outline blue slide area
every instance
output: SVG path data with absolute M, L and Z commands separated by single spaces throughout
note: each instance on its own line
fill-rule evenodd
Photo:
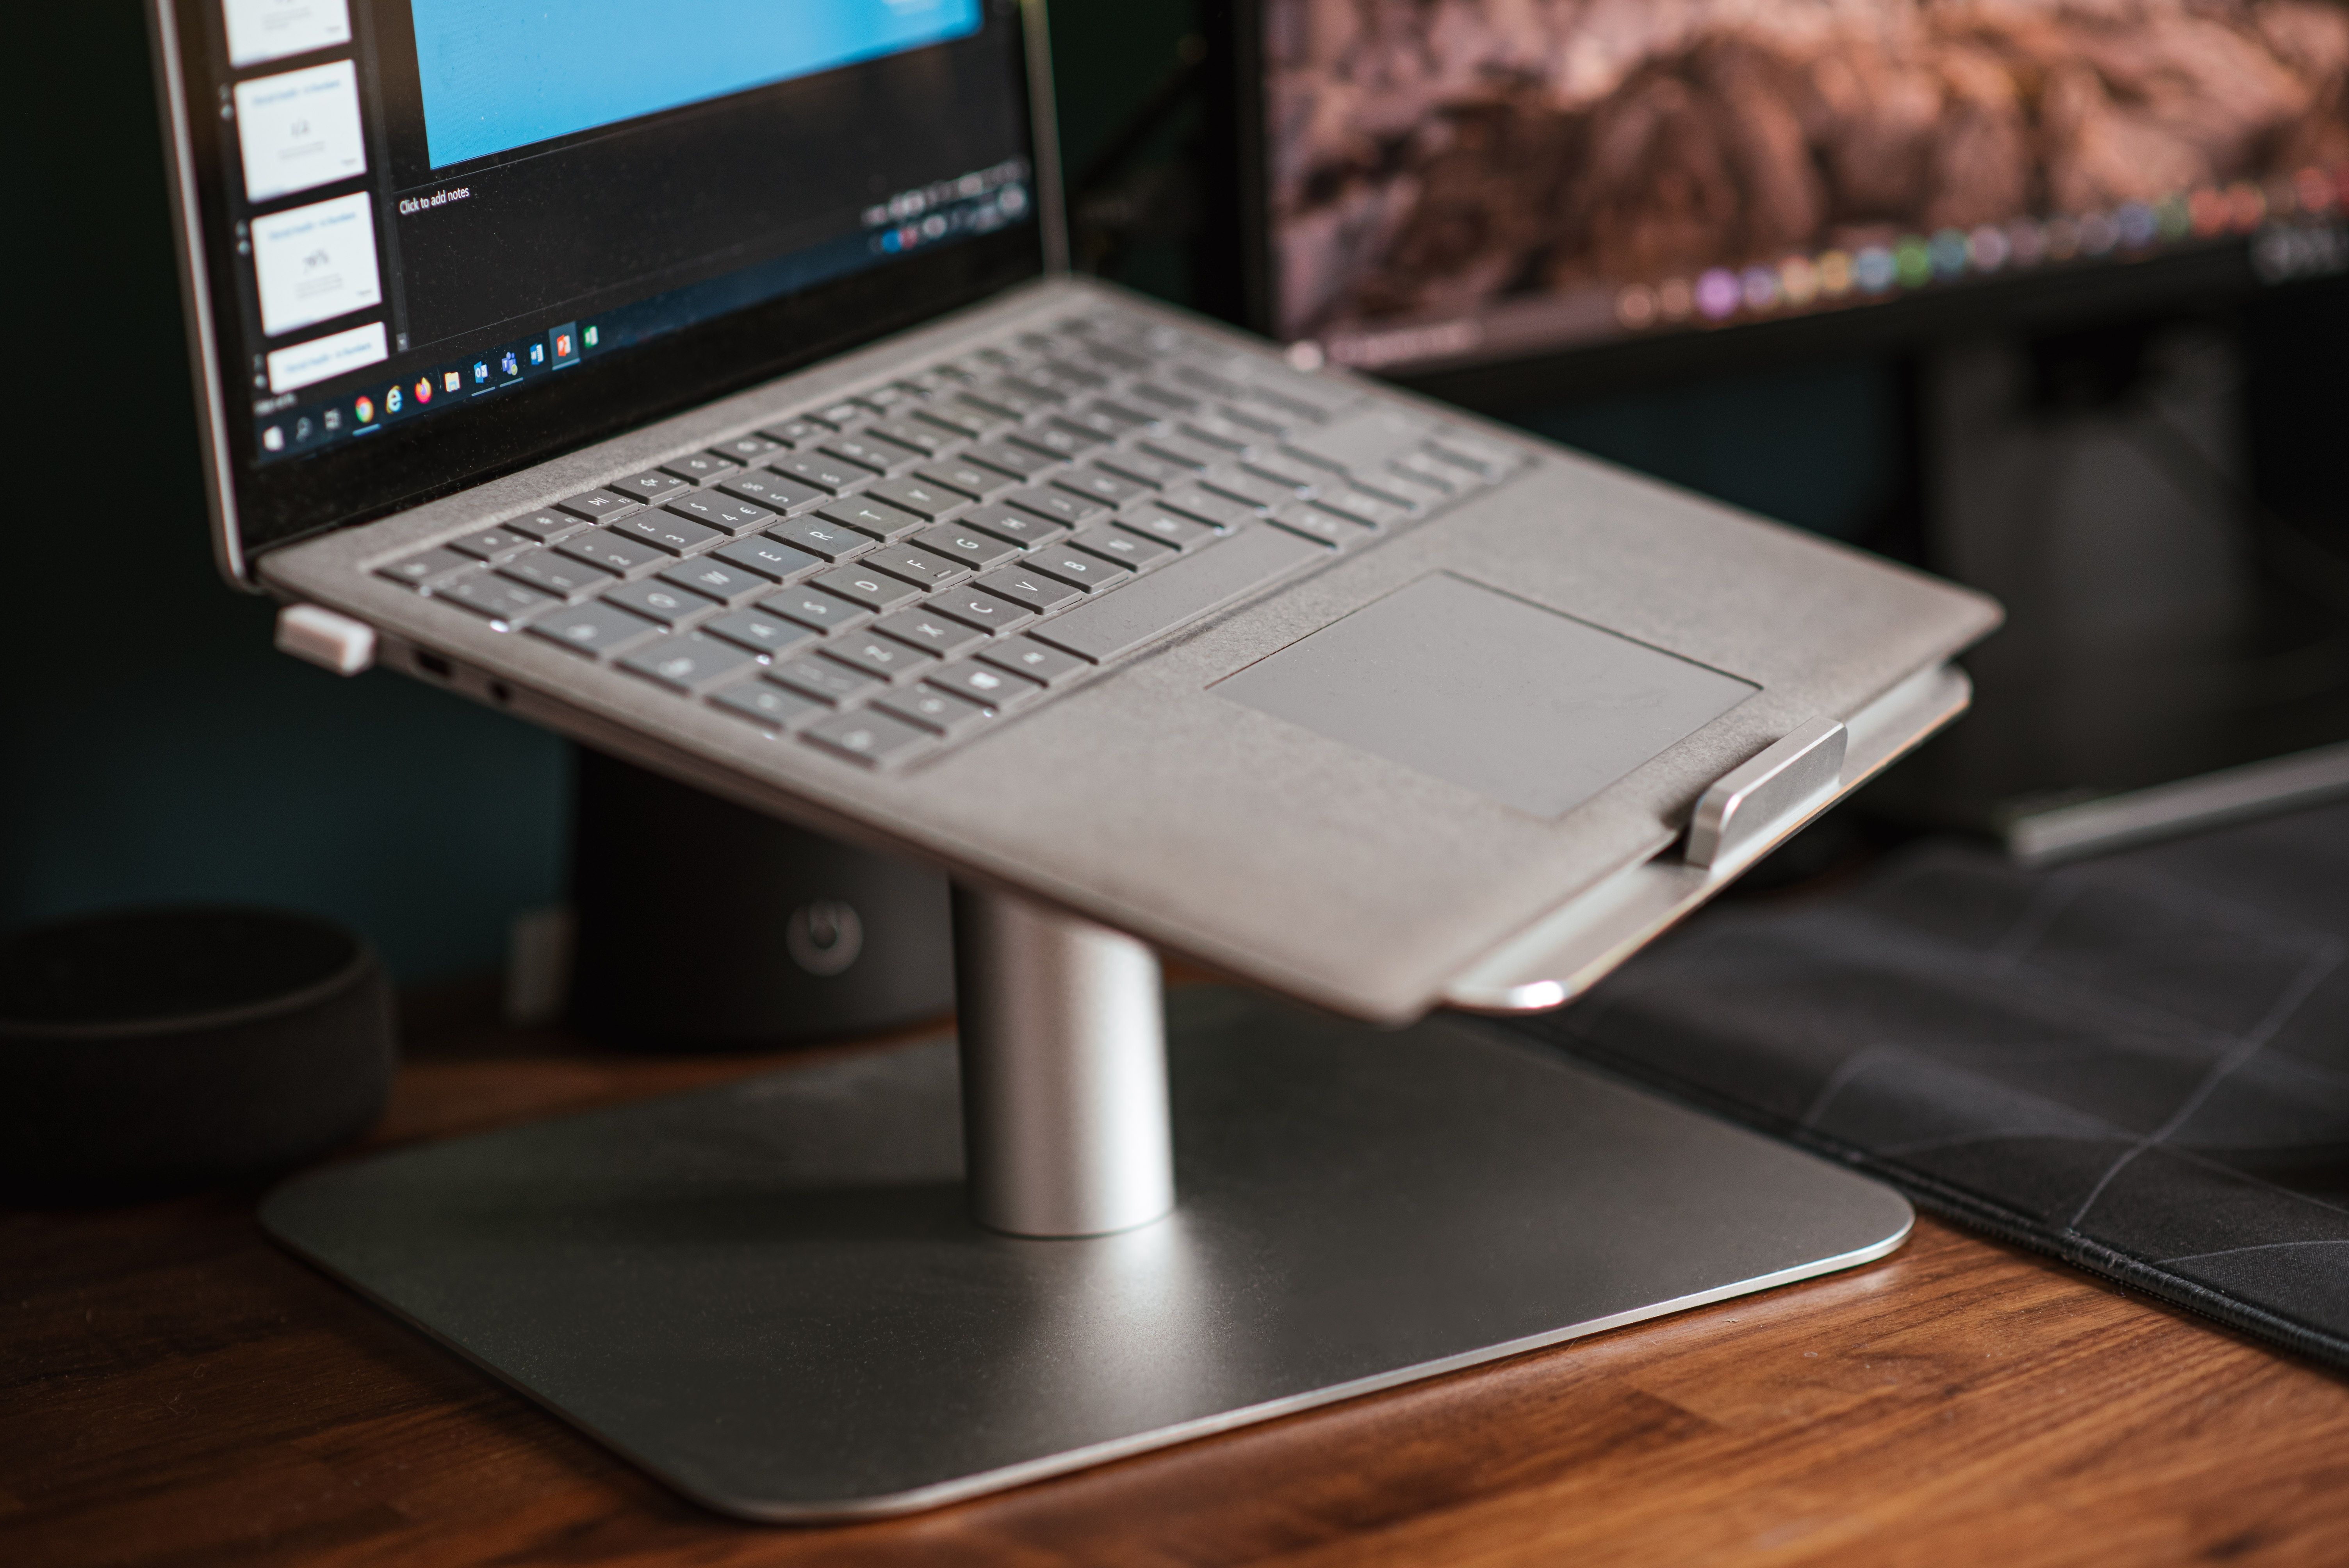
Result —
M 980 0 L 411 0 L 429 159 L 437 169 L 636 117 L 969 35 L 981 26 Z

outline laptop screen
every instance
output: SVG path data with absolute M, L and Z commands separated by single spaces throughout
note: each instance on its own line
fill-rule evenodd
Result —
M 834 352 L 1040 271 L 1042 254 L 1019 14 L 1011 0 L 164 0 L 162 39 L 175 52 L 184 192 L 209 308 L 220 468 L 243 552 L 412 503 Z

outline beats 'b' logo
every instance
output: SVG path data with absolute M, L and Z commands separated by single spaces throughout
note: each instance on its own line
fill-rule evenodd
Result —
M 828 976 L 838 975 L 853 965 L 861 953 L 863 934 L 861 922 L 853 906 L 837 901 L 817 901 L 794 910 L 786 927 L 786 946 L 793 961 L 811 975 Z

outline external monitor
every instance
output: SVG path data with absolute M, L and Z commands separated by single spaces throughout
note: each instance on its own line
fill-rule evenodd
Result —
M 1260 331 L 1339 362 L 1454 390 L 1588 385 L 1633 364 L 1705 367 L 1797 345 L 1875 345 L 1987 321 L 2070 316 L 2341 269 L 2349 254 L 2336 221 L 2349 201 L 2349 11 L 2333 3 L 2209 5 L 2162 0 L 2117 6 L 2069 0 L 1771 0 L 1685 4 L 1244 0 L 1236 15 L 1249 315 Z

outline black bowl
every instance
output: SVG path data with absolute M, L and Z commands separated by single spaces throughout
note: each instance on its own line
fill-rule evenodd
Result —
M 23 1204 L 115 1202 L 264 1176 L 325 1152 L 365 1132 L 381 1116 L 397 1056 L 390 994 L 377 957 L 357 935 L 314 917 L 258 908 L 185 907 L 119 911 L 27 930 L 0 940 L 0 1198 Z

